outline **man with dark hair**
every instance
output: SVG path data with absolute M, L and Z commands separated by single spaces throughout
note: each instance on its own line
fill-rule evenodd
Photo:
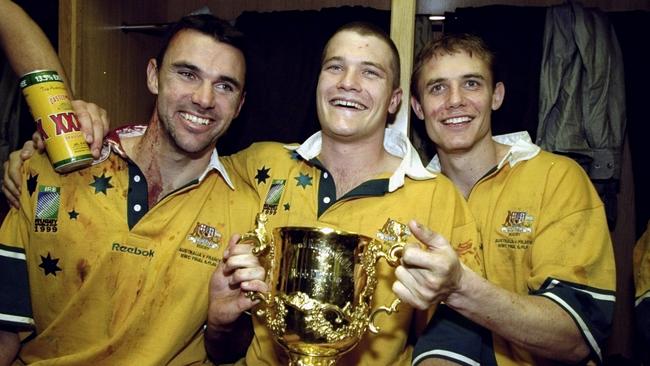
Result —
M 92 167 L 63 175 L 57 174 L 44 154 L 36 155 L 25 162 L 21 182 L 20 209 L 11 209 L 0 230 L 0 363 L 43 363 L 95 365 L 130 365 L 201 364 L 207 360 L 203 336 L 219 339 L 219 347 L 210 353 L 237 357 L 250 341 L 250 317 L 224 318 L 238 327 L 225 340 L 216 336 L 224 319 L 217 314 L 206 322 L 209 300 L 216 299 L 220 309 L 248 310 L 253 304 L 242 291 L 265 291 L 264 273 L 249 245 L 234 245 L 237 238 L 230 235 L 247 230 L 252 224 L 254 196 L 249 188 L 225 170 L 214 147 L 244 103 L 245 61 L 239 46 L 241 37 L 230 25 L 207 14 L 182 18 L 172 30 L 160 60 L 150 59 L 147 69 L 148 90 L 157 95 L 156 106 L 147 126 L 126 126 L 110 134 L 101 156 Z M 3 14 L 1 33 L 39 28 L 15 6 L 10 14 Z M 55 52 L 46 43 L 45 56 L 38 68 L 49 68 L 57 62 Z M 26 63 L 28 58 L 10 48 L 6 53 Z M 30 331 L 20 345 L 18 331 Z M 34 44 L 26 42 L 27 56 Z
M 447 178 L 426 171 L 413 147 L 403 133 L 386 126 L 389 114 L 396 113 L 403 93 L 399 87 L 399 56 L 393 43 L 387 35 L 377 27 L 364 23 L 351 23 L 339 29 L 328 41 L 323 52 L 316 93 L 317 111 L 321 129 L 300 145 L 269 142 L 257 143 L 229 158 L 233 169 L 256 190 L 259 200 L 258 209 L 268 213 L 267 229 L 285 226 L 323 226 L 373 237 L 389 218 L 408 224 L 415 237 L 427 245 L 410 244 L 405 248 L 401 265 L 396 270 L 383 261 L 378 262 L 378 282 L 371 308 L 389 305 L 395 298 L 394 288 L 408 292 L 416 282 L 424 280 L 435 282 L 443 289 L 447 283 L 447 272 L 461 266 L 458 257 L 470 268 L 482 273 L 479 240 L 474 222 L 462 197 Z M 409 365 L 413 345 L 408 338 L 422 330 L 430 314 L 429 308 L 419 312 L 405 305 L 396 313 L 376 318 L 381 334 L 376 335 L 366 332 L 358 345 L 340 359 L 341 365 Z M 245 360 L 248 365 L 270 364 L 279 365 L 288 363 L 285 352 L 276 345 L 267 329 L 256 321 L 254 338 Z M 423 257 L 430 260 L 435 266 L 421 266 Z M 421 226 L 429 226 L 436 234 Z
M 447 35 L 425 47 L 417 58 L 411 83 L 413 92 L 412 106 L 417 116 L 425 121 L 427 133 L 436 146 L 438 154 L 429 165 L 430 170 L 446 174 L 465 196 L 481 231 L 487 280 L 467 271 L 461 271 L 454 291 L 448 293 L 425 334 L 418 340 L 413 364 L 433 364 L 443 359 L 462 364 L 547 364 L 558 362 L 576 363 L 587 360 L 602 361 L 602 350 L 610 330 L 614 302 L 615 270 L 612 247 L 602 202 L 584 171 L 571 159 L 544 151 L 532 143 L 526 132 L 493 137 L 491 131 L 491 111 L 500 108 L 506 89 L 494 76 L 494 56 L 480 38 L 467 35 Z M 420 309 L 438 294 L 434 287 L 421 287 L 407 301 Z

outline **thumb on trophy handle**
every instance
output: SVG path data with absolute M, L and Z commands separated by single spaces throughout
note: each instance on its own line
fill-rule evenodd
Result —
M 368 327 L 371 333 L 376 334 L 380 333 L 380 328 L 375 325 L 375 317 L 381 312 L 386 312 L 387 315 L 398 312 L 398 307 L 401 302 L 400 298 L 396 298 L 389 307 L 381 306 L 376 309 L 370 314 Z

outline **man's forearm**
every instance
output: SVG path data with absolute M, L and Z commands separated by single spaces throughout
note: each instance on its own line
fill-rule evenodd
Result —
M 13 332 L 0 331 L 0 366 L 4 366 L 11 365 L 17 355 L 20 348 L 20 343 L 19 338 L 17 334 Z
M 38 25 L 16 4 L 11 1 L 5 0 L 0 0 L 0 43 L 8 60 L 16 74 L 20 76 L 32 71 L 45 69 L 57 71 L 66 81 L 65 85 L 68 85 L 66 76 L 57 54 L 46 36 Z
M 549 299 L 539 296 L 519 295 L 501 288 L 472 273 L 466 286 L 460 291 L 449 296 L 446 304 L 464 316 L 497 334 L 537 355 L 566 362 L 576 362 L 584 360 L 589 354 L 590 350 L 577 326 L 569 314 Z
M 253 326 L 251 316 L 243 314 L 232 324 L 227 327 L 219 328 L 209 325 L 206 327 L 205 336 L 205 344 L 206 350 L 211 360 L 216 363 L 229 363 L 234 362 L 243 357 L 244 357 L 253 337 Z

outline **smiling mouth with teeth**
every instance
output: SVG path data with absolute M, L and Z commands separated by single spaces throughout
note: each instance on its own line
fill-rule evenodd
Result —
M 365 110 L 368 108 L 367 107 L 361 104 L 356 102 L 338 99 L 334 99 L 331 103 L 333 106 L 338 106 L 360 110 Z
M 464 123 L 469 122 L 473 119 L 472 118 L 465 116 L 461 116 L 463 117 L 456 117 L 447 119 L 443 121 L 443 124 L 451 125 Z
M 197 124 L 204 125 L 208 125 L 210 121 L 210 120 L 206 118 L 202 118 L 188 113 L 180 113 L 181 117 L 190 122 Z

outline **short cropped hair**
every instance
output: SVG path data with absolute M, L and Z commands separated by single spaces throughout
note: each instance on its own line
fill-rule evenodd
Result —
M 197 14 L 182 17 L 179 21 L 171 24 L 166 31 L 162 46 L 156 58 L 157 64 L 162 65 L 163 59 L 171 41 L 177 33 L 183 30 L 194 30 L 211 37 L 217 41 L 227 44 L 236 48 L 245 54 L 245 50 L 244 37 L 243 33 L 227 22 L 210 14 Z
M 411 93 L 418 101 L 420 97 L 417 87 L 422 69 L 427 62 L 432 58 L 437 56 L 450 55 L 462 52 L 467 52 L 471 57 L 476 56 L 485 62 L 491 74 L 493 85 L 496 85 L 496 74 L 495 70 L 496 58 L 495 54 L 480 37 L 469 34 L 446 34 L 440 39 L 427 43 L 418 54 L 415 61 L 410 85 Z
M 386 32 L 379 27 L 371 23 L 365 22 L 352 22 L 341 26 L 343 27 L 338 28 L 328 41 L 323 50 L 321 58 L 321 64 L 323 63 L 331 40 L 333 37 L 342 32 L 347 31 L 355 33 L 362 36 L 373 36 L 378 38 L 388 45 L 391 51 L 392 57 L 391 56 L 390 68 L 393 75 L 392 85 L 393 89 L 397 89 L 400 84 L 400 57 L 396 46 L 390 37 L 386 33 Z

